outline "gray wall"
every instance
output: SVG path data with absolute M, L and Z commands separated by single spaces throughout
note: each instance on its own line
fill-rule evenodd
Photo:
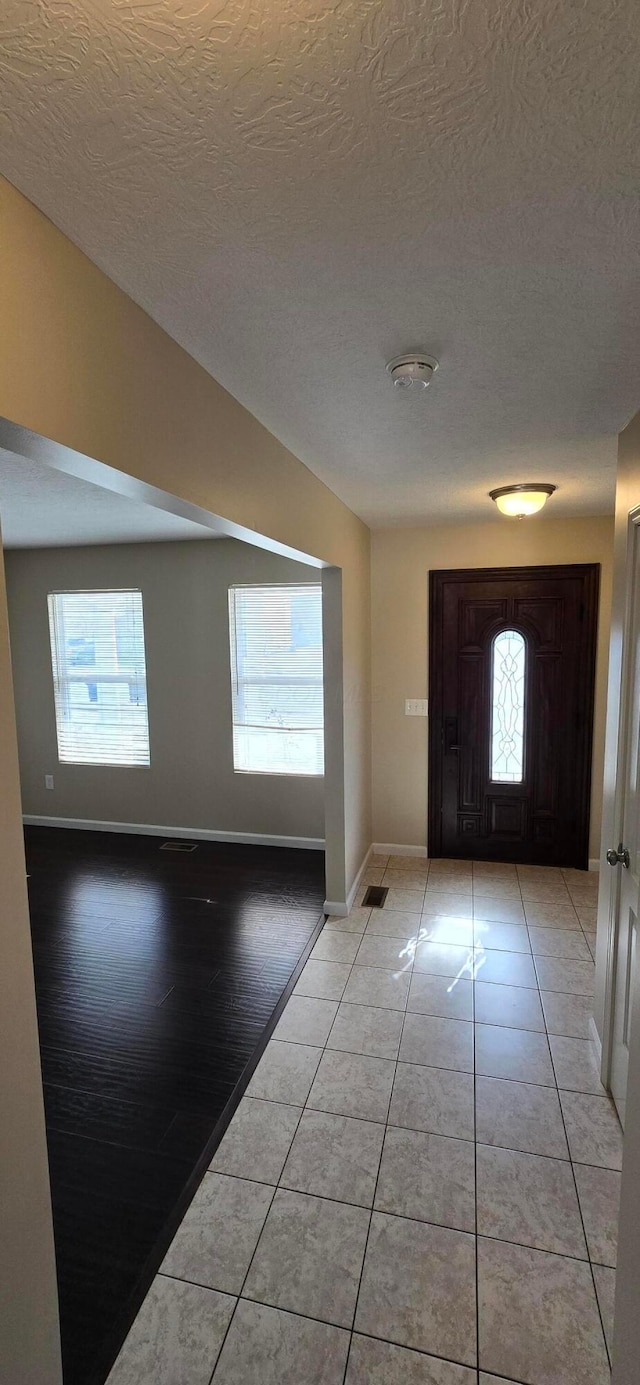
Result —
M 324 779 L 318 778 L 234 774 L 232 757 L 231 700 L 227 588 L 235 582 L 319 582 L 319 571 L 230 539 L 201 541 L 14 551 L 6 554 L 8 606 L 17 713 L 23 812 L 34 815 L 324 839 Z M 151 754 L 150 768 L 63 765 L 58 763 L 46 597 L 51 590 L 110 587 L 140 588 L 143 592 Z M 44 789 L 44 775 L 54 774 L 54 792 Z

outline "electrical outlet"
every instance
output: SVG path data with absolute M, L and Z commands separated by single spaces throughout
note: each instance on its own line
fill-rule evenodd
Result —
M 405 716 L 414 716 L 427 717 L 428 713 L 428 703 L 427 699 L 405 699 Z
M 50 774 L 45 774 L 45 788 L 48 790 L 54 790 L 54 777 Z

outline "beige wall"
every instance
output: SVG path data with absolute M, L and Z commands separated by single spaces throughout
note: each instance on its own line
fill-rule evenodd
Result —
M 559 521 L 547 513 L 534 520 L 374 531 L 372 535 L 372 650 L 373 837 L 376 842 L 425 846 L 427 841 L 427 720 L 404 716 L 405 698 L 426 698 L 428 685 L 428 587 L 430 569 L 584 562 L 601 563 L 601 591 L 596 698 L 590 856 L 599 856 L 609 620 L 613 550 L 613 517 Z
M 295 837 L 324 838 L 323 777 L 234 774 L 232 752 L 228 590 L 234 582 L 319 582 L 320 571 L 228 538 L 218 540 L 14 551 L 6 554 L 7 590 L 16 699 L 23 810 L 26 814 Z M 46 595 L 53 590 L 138 587 L 143 595 L 149 706 L 151 766 L 142 768 L 58 764 Z M 44 774 L 54 773 L 54 792 L 44 788 Z
M 145 484 L 224 518 L 246 530 L 341 569 L 343 666 L 344 764 L 339 767 L 342 785 L 326 782 L 332 804 L 341 795 L 345 825 L 342 863 L 328 862 L 334 874 L 326 889 L 335 900 L 352 880 L 370 842 L 369 530 L 342 502 L 6 181 L 0 179 L 0 219 L 3 247 L 0 259 L 0 417 L 29 434 L 48 439 L 77 454 L 50 449 L 46 456 L 62 468 L 148 501 Z M 2 445 L 12 446 L 10 430 L 2 429 Z M 92 464 L 92 458 L 114 470 L 104 471 Z
M 2 554 L 0 546 L 0 836 L 3 851 L 0 875 L 0 1298 L 0 1381 L 10 1385 L 59 1385 L 61 1374 L 57 1321 L 57 1303 L 41 1079 L 27 904 L 26 875 L 20 816 L 20 795 L 13 718 L 14 712 Z

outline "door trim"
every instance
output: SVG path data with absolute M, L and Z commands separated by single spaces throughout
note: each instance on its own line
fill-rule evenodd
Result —
M 625 769 L 630 743 L 630 675 L 633 669 L 631 642 L 634 614 L 634 604 L 639 598 L 634 589 L 635 562 L 640 538 L 640 506 L 636 506 L 628 512 L 625 566 L 625 601 L 622 632 L 622 660 L 619 691 L 616 757 L 616 774 L 613 811 L 614 827 L 612 840 L 619 841 L 623 830 L 625 787 Z M 608 875 L 606 971 L 600 1077 L 604 1086 L 610 1091 L 613 1053 L 613 1039 L 615 999 L 621 876 L 617 869 Z M 598 925 L 601 920 L 604 908 L 604 896 L 601 888 L 598 906 Z M 611 843 L 607 840 L 602 843 L 602 857 Z
M 582 652 L 585 670 L 591 676 L 585 677 L 584 736 L 588 754 L 583 757 L 583 768 L 578 789 L 578 804 L 581 821 L 584 825 L 584 851 L 585 867 L 589 861 L 589 827 L 595 691 L 595 676 L 598 628 L 600 576 L 600 565 L 596 563 L 580 564 L 554 564 L 535 566 L 430 570 L 429 575 L 429 620 L 428 641 L 429 679 L 428 778 L 428 855 L 438 859 L 442 854 L 443 749 L 440 728 L 443 711 L 443 631 L 442 627 L 443 593 L 445 584 L 478 580 L 535 580 L 582 576 L 584 584 L 584 611 L 587 634 Z

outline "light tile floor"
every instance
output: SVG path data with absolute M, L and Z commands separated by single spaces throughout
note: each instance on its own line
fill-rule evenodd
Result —
M 189 1209 L 109 1379 L 115 1385 L 500 1385 L 606 1385 L 615 1270 L 621 1134 L 612 1104 L 601 1086 L 589 1036 L 594 974 L 596 879 L 578 872 L 392 857 L 371 860 L 366 881 L 390 886 L 384 909 L 364 909 L 361 890 L 349 919 L 329 918 L 252 1081 Z

